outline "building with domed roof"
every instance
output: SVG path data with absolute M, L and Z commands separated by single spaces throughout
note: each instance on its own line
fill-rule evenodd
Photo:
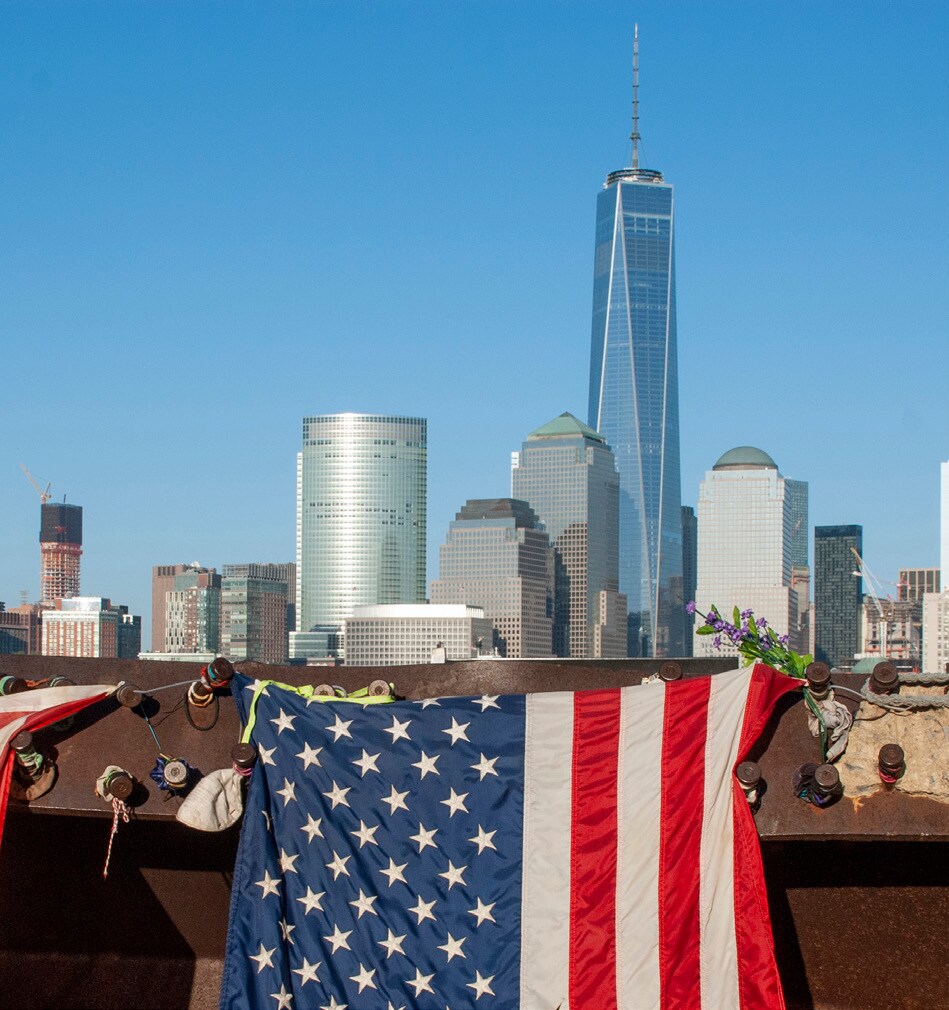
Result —
M 698 545 L 696 605 L 704 613 L 714 604 L 729 621 L 734 606 L 753 610 L 756 617 L 766 617 L 773 628 L 789 635 L 791 649 L 807 651 L 806 628 L 807 593 L 799 579 L 792 580 L 792 572 L 799 572 L 807 564 L 807 483 L 783 478 L 771 455 L 754 446 L 737 446 L 721 455 L 701 483 L 697 511 Z M 712 636 L 701 636 L 694 641 L 695 655 L 717 655 Z

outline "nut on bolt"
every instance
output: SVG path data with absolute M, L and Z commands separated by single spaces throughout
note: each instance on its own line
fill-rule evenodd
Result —
M 899 693 L 899 682 L 898 673 L 895 666 L 888 662 L 879 662 L 874 668 L 869 681 L 869 691 L 878 694 L 888 694 Z
M 827 696 L 831 686 L 830 680 L 831 676 L 830 667 L 825 663 L 817 661 L 811 663 L 806 667 L 805 676 L 810 690 L 814 698 L 819 700 Z
M 658 671 L 660 679 L 665 682 L 673 682 L 682 678 L 682 669 L 680 664 L 674 661 L 666 661 L 661 664 Z
M 120 705 L 131 709 L 136 707 L 141 703 L 144 693 L 133 684 L 124 681 L 118 688 L 116 692 L 116 699 Z

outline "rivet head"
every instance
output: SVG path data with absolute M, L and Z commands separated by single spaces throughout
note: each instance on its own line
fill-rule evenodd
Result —
M 820 765 L 815 769 L 814 776 L 814 781 L 816 785 L 821 791 L 830 792 L 836 789 L 840 783 L 839 773 L 834 765 L 826 763 Z
M 668 661 L 661 664 L 658 671 L 660 679 L 666 682 L 672 682 L 681 679 L 682 675 L 682 669 L 679 663 L 672 661 Z
M 811 691 L 822 692 L 826 691 L 830 684 L 831 671 L 829 666 L 824 662 L 816 661 L 809 664 L 804 673 Z
M 129 708 L 134 708 L 140 704 L 143 696 L 141 691 L 134 685 L 130 683 L 124 683 L 118 689 L 116 693 L 116 699 L 120 705 Z
M 173 787 L 178 787 L 183 785 L 187 782 L 188 776 L 188 766 L 182 761 L 176 759 L 166 763 L 163 772 L 163 776 L 167 784 Z
M 892 773 L 897 773 L 902 769 L 905 757 L 903 749 L 897 744 L 891 743 L 883 745 L 880 749 L 878 759 L 880 769 L 885 772 Z
M 736 770 L 736 774 L 739 782 L 744 789 L 751 789 L 756 787 L 760 783 L 761 777 L 760 766 L 755 762 L 747 761 L 739 764 Z
M 238 743 L 232 747 L 231 754 L 232 761 L 237 767 L 245 770 L 253 767 L 257 760 L 258 754 L 254 746 L 249 743 Z

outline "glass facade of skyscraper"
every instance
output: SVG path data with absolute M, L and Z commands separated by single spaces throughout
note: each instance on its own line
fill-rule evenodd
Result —
M 675 293 L 673 188 L 656 171 L 634 168 L 611 173 L 597 201 L 588 423 L 603 435 L 613 451 L 620 477 L 619 586 L 629 599 L 628 646 L 631 655 L 682 655 L 684 644 L 681 507 Z
M 832 666 L 851 664 L 861 645 L 860 625 L 863 594 L 862 580 L 854 552 L 862 553 L 862 525 L 839 525 L 835 526 L 816 526 L 814 532 L 814 546 L 815 658 Z
M 523 446 L 511 475 L 514 497 L 528 503 L 543 524 L 555 551 L 554 655 L 573 657 L 621 657 L 625 651 L 621 626 L 618 633 L 614 626 L 619 600 L 625 608 L 626 600 L 617 593 L 618 478 L 612 453 L 602 437 L 567 412 L 531 433 Z
M 308 632 L 313 628 L 340 628 L 358 605 L 422 603 L 425 593 L 427 422 L 420 418 L 346 413 L 303 418 L 303 448 L 298 457 L 297 520 L 297 632 Z
M 481 607 L 497 629 L 497 645 L 502 655 L 512 658 L 551 656 L 554 583 L 554 560 L 548 536 L 533 510 L 526 502 L 504 497 L 503 499 L 469 499 L 450 524 L 446 542 L 441 546 L 439 578 L 430 585 L 431 604 L 466 604 Z

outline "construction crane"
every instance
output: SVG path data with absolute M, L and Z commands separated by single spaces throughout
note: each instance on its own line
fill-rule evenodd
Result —
M 47 483 L 46 488 L 42 490 L 39 484 L 24 464 L 19 465 L 39 495 L 40 496 L 41 504 L 45 505 L 52 497 L 50 493 L 51 484 Z
M 882 584 L 871 572 L 857 549 L 851 546 L 850 549 L 856 560 L 858 567 L 852 574 L 866 579 L 870 587 L 873 601 L 879 614 L 880 628 L 880 656 L 882 660 L 886 658 L 888 630 L 888 623 L 880 600 L 884 597 L 892 601 L 892 595 L 884 593 Z

